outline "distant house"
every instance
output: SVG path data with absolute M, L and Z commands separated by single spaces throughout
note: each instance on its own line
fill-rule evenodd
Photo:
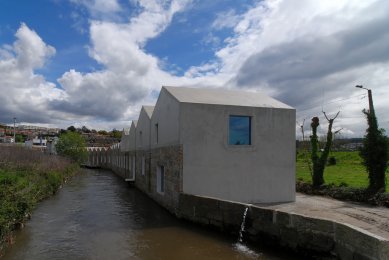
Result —
M 15 141 L 13 137 L 11 136 L 3 136 L 1 137 L 0 138 L 0 143 L 14 143 Z
M 29 140 L 25 141 L 25 145 L 27 148 L 40 147 L 46 147 L 47 145 L 47 140 L 48 139 L 44 138 L 35 137 Z
M 142 106 L 138 120 L 133 122 L 128 135 L 124 135 L 120 148 L 127 159 L 122 176 L 129 176 L 135 181 L 135 185 L 172 211 L 178 203 L 180 193 L 212 197 L 227 200 L 249 203 L 267 203 L 295 201 L 295 109 L 263 94 L 250 92 L 216 89 L 202 89 L 178 87 L 162 87 L 155 107 Z

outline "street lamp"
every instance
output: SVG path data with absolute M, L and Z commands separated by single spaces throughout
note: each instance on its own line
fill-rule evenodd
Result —
M 372 93 L 371 89 L 366 88 L 361 85 L 357 85 L 354 87 L 364 89 L 368 91 L 369 108 L 369 113 L 372 113 L 369 115 L 374 115 L 374 108 L 373 104 Z
M 16 117 L 13 118 L 14 124 L 14 142 L 16 145 Z

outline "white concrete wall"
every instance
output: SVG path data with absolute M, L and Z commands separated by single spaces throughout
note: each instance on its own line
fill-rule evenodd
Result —
M 136 148 L 136 123 L 133 121 L 132 121 L 129 133 L 129 151 L 134 151 Z
M 152 148 L 170 145 L 179 144 L 179 123 L 180 103 L 163 88 L 162 88 L 151 118 L 151 142 Z M 158 145 L 157 142 L 156 129 L 155 125 L 158 124 Z
M 137 149 L 149 149 L 151 135 L 150 137 L 150 126 L 151 120 L 147 114 L 143 107 L 142 107 L 137 124 L 136 131 L 136 145 Z
M 295 201 L 295 109 L 258 108 L 216 105 L 181 103 L 180 126 L 180 141 L 183 145 L 183 193 L 206 196 L 249 203 L 261 203 Z M 252 117 L 252 146 L 234 146 L 228 145 L 228 137 L 229 115 L 246 115 Z
M 124 130 L 122 133 L 122 134 L 120 142 L 120 151 L 122 152 L 126 152 L 130 150 L 130 138 L 129 133 L 126 134 Z

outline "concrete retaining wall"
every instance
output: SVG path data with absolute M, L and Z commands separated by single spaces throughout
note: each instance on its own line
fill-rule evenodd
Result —
M 249 207 L 248 213 L 246 219 L 246 227 L 244 235 L 244 239 L 263 244 L 268 244 L 288 248 L 300 254 L 308 256 L 316 255 L 321 256 L 329 256 L 336 257 L 340 259 L 375 259 L 380 260 L 389 259 L 389 241 L 353 226 L 328 220 L 309 217 L 275 210 L 264 207 L 249 205 L 203 197 L 181 194 L 179 202 L 178 217 L 200 224 L 214 227 L 222 231 L 232 233 L 237 235 L 240 229 L 245 208 Z

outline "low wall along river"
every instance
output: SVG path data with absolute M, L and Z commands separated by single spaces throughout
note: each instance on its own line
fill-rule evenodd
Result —
M 198 223 L 212 226 L 220 230 L 230 232 L 237 234 L 242 221 L 242 215 L 246 208 L 248 208 L 245 224 L 245 231 L 243 236 L 247 241 L 274 246 L 281 246 L 292 250 L 304 256 L 333 256 L 342 259 L 375 259 L 379 260 L 389 259 L 389 245 L 388 241 L 362 230 L 347 224 L 324 219 L 309 217 L 297 214 L 278 211 L 270 208 L 244 204 L 196 196 L 182 194 L 180 198 L 179 217 Z

